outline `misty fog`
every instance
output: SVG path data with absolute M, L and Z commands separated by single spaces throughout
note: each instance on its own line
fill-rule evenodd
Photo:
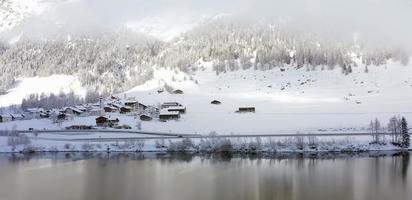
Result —
M 404 0 L 385 1 L 381 0 L 297 0 L 282 1 L 278 0 L 261 0 L 257 1 L 245 0 L 211 0 L 207 1 L 195 0 L 120 0 L 116 1 L 110 0 L 50 0 L 40 2 L 48 7 L 44 12 L 27 17 L 18 27 L 11 31 L 12 35 L 22 32 L 27 36 L 43 36 L 58 35 L 62 33 L 89 33 L 116 30 L 126 28 L 162 37 L 173 37 L 208 19 L 218 16 L 229 16 L 242 20 L 256 22 L 266 22 L 301 31 L 325 34 L 325 36 L 332 36 L 348 38 L 356 38 L 376 43 L 393 44 L 407 48 L 412 45 L 410 20 L 412 19 L 412 1 Z

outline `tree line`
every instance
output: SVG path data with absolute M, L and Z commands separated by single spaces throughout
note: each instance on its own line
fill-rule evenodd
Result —
M 391 59 L 407 65 L 410 55 L 402 49 L 385 47 L 376 48 L 362 42 L 342 41 L 303 32 L 290 31 L 279 26 L 256 23 L 240 23 L 228 20 L 216 20 L 203 24 L 169 42 L 165 42 L 139 34 L 122 31 L 97 35 L 73 35 L 70 40 L 66 38 L 42 39 L 32 39 L 24 38 L 15 44 L 11 45 L 0 43 L 0 66 L 2 70 L 0 77 L 0 93 L 4 93 L 16 83 L 16 77 L 48 76 L 52 74 L 65 74 L 78 76 L 83 85 L 90 90 L 112 93 L 127 90 L 152 78 L 154 66 L 161 67 L 170 67 L 187 72 L 197 70 L 196 62 L 200 60 L 214 63 L 213 67 L 217 74 L 242 69 L 268 70 L 277 67 L 304 67 L 313 70 L 319 67 L 331 69 L 339 66 L 344 74 L 351 73 L 353 67 L 363 64 L 366 68 L 371 65 L 385 65 L 387 61 Z

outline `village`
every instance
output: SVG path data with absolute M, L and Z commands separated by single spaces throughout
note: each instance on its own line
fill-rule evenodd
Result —
M 171 120 L 179 120 L 187 111 L 187 107 L 176 101 L 168 101 L 160 103 L 160 102 L 156 105 L 148 105 L 141 102 L 134 97 L 125 97 L 121 98 L 115 95 L 111 95 L 105 98 L 100 98 L 99 102 L 92 103 L 88 103 L 55 109 L 48 110 L 41 107 L 24 109 L 19 112 L 9 113 L 4 113 L 0 115 L 0 123 L 16 121 L 43 119 L 49 119 L 54 124 L 58 124 L 62 129 L 71 130 L 104 129 L 110 128 L 115 129 L 133 129 L 129 121 L 123 123 L 118 116 L 128 116 L 133 118 L 137 124 L 143 121 L 154 121 L 165 122 Z M 95 117 L 95 125 L 77 123 L 67 126 L 61 127 L 62 124 L 75 118 L 91 117 Z M 255 113 L 255 107 L 239 107 L 238 109 L 233 111 L 235 113 Z M 222 105 L 221 101 L 215 99 L 210 101 L 210 105 Z M 172 92 L 173 95 L 182 95 L 184 94 L 182 90 L 177 89 Z M 28 130 L 33 131 L 36 129 L 29 126 Z M 159 88 L 158 93 L 164 92 Z

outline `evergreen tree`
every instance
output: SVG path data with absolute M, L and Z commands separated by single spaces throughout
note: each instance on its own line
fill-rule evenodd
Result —
M 408 132 L 408 127 L 406 119 L 403 117 L 401 122 L 402 138 L 402 142 L 401 144 L 402 148 L 409 148 L 410 144 L 410 136 Z

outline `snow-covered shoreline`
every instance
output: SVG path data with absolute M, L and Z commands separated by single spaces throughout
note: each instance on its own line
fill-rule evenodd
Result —
M 200 153 L 218 153 L 225 152 L 246 154 L 265 153 L 323 153 L 327 152 L 334 153 L 353 153 L 379 151 L 385 152 L 390 151 L 405 151 L 412 150 L 412 148 L 406 149 L 392 145 L 388 140 L 380 144 L 375 144 L 371 143 L 367 140 L 341 139 L 330 139 L 318 140 L 315 142 L 310 142 L 304 137 L 278 139 L 260 138 L 203 138 L 205 139 L 173 138 L 163 139 L 160 137 L 157 139 L 139 139 L 135 140 L 127 139 L 122 140 L 121 137 L 115 141 L 99 141 L 98 137 L 95 141 L 85 141 L 49 140 L 42 138 L 30 138 L 27 144 L 10 145 L 7 137 L 2 136 L 0 139 L 0 153 L 23 153 L 46 152 L 141 152 L 148 152 L 169 153 L 173 152 Z

